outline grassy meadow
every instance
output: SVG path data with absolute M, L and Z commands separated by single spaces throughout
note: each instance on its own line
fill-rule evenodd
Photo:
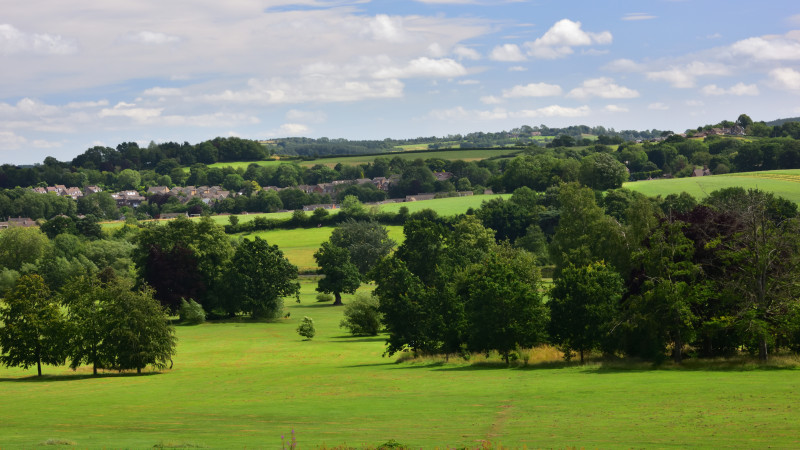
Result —
M 582 366 L 560 362 L 554 349 L 532 349 L 528 367 L 520 363 L 508 368 L 496 358 L 475 357 L 472 362 L 427 360 L 397 363 L 397 357 L 383 357 L 383 337 L 350 337 L 338 327 L 343 309 L 316 302 L 313 279 L 304 279 L 300 305 L 287 298 L 288 318 L 272 323 L 242 321 L 177 327 L 179 343 L 173 369 L 139 376 L 111 373 L 92 378 L 90 368 L 45 367 L 41 380 L 30 370 L 0 368 L 0 448 L 29 448 L 59 442 L 83 448 L 207 447 L 212 448 L 282 448 L 281 436 L 288 442 L 294 429 L 298 449 L 346 445 L 354 447 L 376 446 L 393 439 L 412 448 L 481 448 L 489 440 L 496 448 L 583 447 L 800 447 L 800 412 L 796 404 L 800 371 L 790 364 L 757 365 L 739 362 L 705 363 L 697 368 L 689 361 L 683 369 L 668 365 L 655 369 L 645 364 L 606 365 L 596 362 Z M 318 335 L 306 342 L 294 331 L 304 315 L 314 318 Z
M 664 197 L 669 194 L 686 192 L 701 200 L 715 190 L 732 187 L 757 188 L 764 191 L 772 192 L 776 195 L 783 197 L 796 203 L 800 203 L 800 169 L 796 170 L 784 170 L 738 173 L 700 177 L 693 177 L 657 180 L 645 180 L 625 183 L 623 187 L 640 192 L 648 196 L 655 196 L 660 195 Z

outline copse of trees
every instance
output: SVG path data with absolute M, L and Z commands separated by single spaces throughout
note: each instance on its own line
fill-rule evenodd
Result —
M 51 292 L 43 278 L 36 274 L 22 275 L 4 297 L 4 304 L 0 306 L 0 362 L 7 366 L 29 367 L 36 365 L 38 376 L 42 375 L 41 364 L 61 365 L 68 361 L 73 369 L 83 364 L 91 364 L 95 375 L 99 368 L 111 370 L 135 370 L 139 373 L 149 365 L 157 369 L 165 369 L 175 352 L 176 340 L 164 310 L 153 297 L 151 289 L 133 290 L 131 284 L 112 276 L 104 280 L 94 277 L 76 277 L 57 293 Z

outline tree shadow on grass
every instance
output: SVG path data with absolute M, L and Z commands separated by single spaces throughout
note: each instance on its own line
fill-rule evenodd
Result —
M 345 305 L 333 305 L 332 303 L 328 302 L 318 302 L 320 303 L 304 304 L 296 304 L 291 307 L 296 308 L 322 308 L 329 307 L 327 308 L 336 307 L 342 307 Z
M 143 377 L 153 376 L 162 374 L 162 372 L 144 372 L 140 374 L 128 372 L 123 373 L 103 373 L 96 375 L 82 373 L 78 374 L 45 375 L 39 376 L 34 375 L 17 378 L 0 378 L 0 383 L 7 382 L 29 382 L 33 383 L 48 382 L 60 382 L 77 381 L 89 379 L 118 378 Z
M 797 371 L 799 367 L 795 365 L 782 365 L 746 360 L 690 360 L 680 364 L 669 362 L 659 364 L 642 362 L 634 363 L 615 362 L 589 366 L 584 370 L 585 373 L 602 375 L 609 374 L 643 372 L 665 372 L 669 371 L 682 372 L 741 372 L 764 371 Z

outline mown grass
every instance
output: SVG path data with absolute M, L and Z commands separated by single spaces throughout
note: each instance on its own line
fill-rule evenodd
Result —
M 732 187 L 756 188 L 783 197 L 796 203 L 800 203 L 800 170 L 779 170 L 773 171 L 751 172 L 708 176 L 658 180 L 646 180 L 625 183 L 623 187 L 640 192 L 648 196 L 664 196 L 675 193 L 687 192 L 698 199 L 704 198 L 714 191 L 725 188 Z
M 307 278 L 302 285 L 301 304 L 286 300 L 290 318 L 270 323 L 239 321 L 178 328 L 179 346 L 173 370 L 143 376 L 108 374 L 92 378 L 89 368 L 71 370 L 46 366 L 41 380 L 33 376 L 36 370 L 0 369 L 0 441 L 4 448 L 24 448 L 47 442 L 68 442 L 82 448 L 206 447 L 211 448 L 280 448 L 293 429 L 300 449 L 328 446 L 373 447 L 393 439 L 412 448 L 478 447 L 488 440 L 497 448 L 582 447 L 768 447 L 795 448 L 800 446 L 800 413 L 795 402 L 800 380 L 796 363 L 773 366 L 707 363 L 704 367 L 677 368 L 669 364 L 657 369 L 646 363 L 593 363 L 582 366 L 561 362 L 553 349 L 531 349 L 527 367 L 520 363 L 508 368 L 496 358 L 485 359 L 477 354 L 472 364 L 456 358 L 412 360 L 397 364 L 395 358 L 383 357 L 383 337 L 349 337 L 338 326 L 343 309 L 315 302 L 314 282 Z M 294 330 L 304 315 L 314 318 L 318 335 L 311 341 L 304 341 Z

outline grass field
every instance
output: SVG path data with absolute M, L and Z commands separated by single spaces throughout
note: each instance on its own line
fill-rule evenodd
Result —
M 312 280 L 302 283 L 301 305 L 287 299 L 289 318 L 273 323 L 242 322 L 178 327 L 179 346 L 173 370 L 140 376 L 109 374 L 91 378 L 89 368 L 44 367 L 45 376 L 37 380 L 34 370 L 0 369 L 0 448 L 33 448 L 49 440 L 86 448 L 208 447 L 213 448 L 282 448 L 281 435 L 288 441 L 293 429 L 300 449 L 347 444 L 352 447 L 375 446 L 392 439 L 415 448 L 479 447 L 484 440 L 511 448 L 732 447 L 741 448 L 800 447 L 800 413 L 796 403 L 800 374 L 796 368 L 732 363 L 681 369 L 669 365 L 657 370 L 646 365 L 606 366 L 596 362 L 583 367 L 554 361 L 555 351 L 535 352 L 531 366 L 507 368 L 496 361 L 470 364 L 460 360 L 395 363 L 395 358 L 382 357 L 383 337 L 348 337 L 338 326 L 342 309 L 315 302 Z M 314 318 L 318 335 L 311 341 L 303 341 L 294 330 L 304 315 Z M 553 361 L 539 363 L 538 354 Z
M 271 245 L 278 245 L 281 250 L 289 261 L 297 266 L 300 271 L 316 270 L 317 266 L 312 254 L 319 249 L 322 243 L 328 239 L 335 227 L 319 227 L 319 228 L 261 231 L 241 234 L 244 238 L 251 239 L 257 236 L 265 240 Z M 387 226 L 389 237 L 399 244 L 404 240 L 403 226 Z
M 664 196 L 674 193 L 686 192 L 699 199 L 703 198 L 715 190 L 730 187 L 757 188 L 764 191 L 772 192 L 776 195 L 783 197 L 796 203 L 800 203 L 800 170 L 779 170 L 773 171 L 738 173 L 732 174 L 659 180 L 647 180 L 625 183 L 623 187 L 640 192 L 648 196 Z

